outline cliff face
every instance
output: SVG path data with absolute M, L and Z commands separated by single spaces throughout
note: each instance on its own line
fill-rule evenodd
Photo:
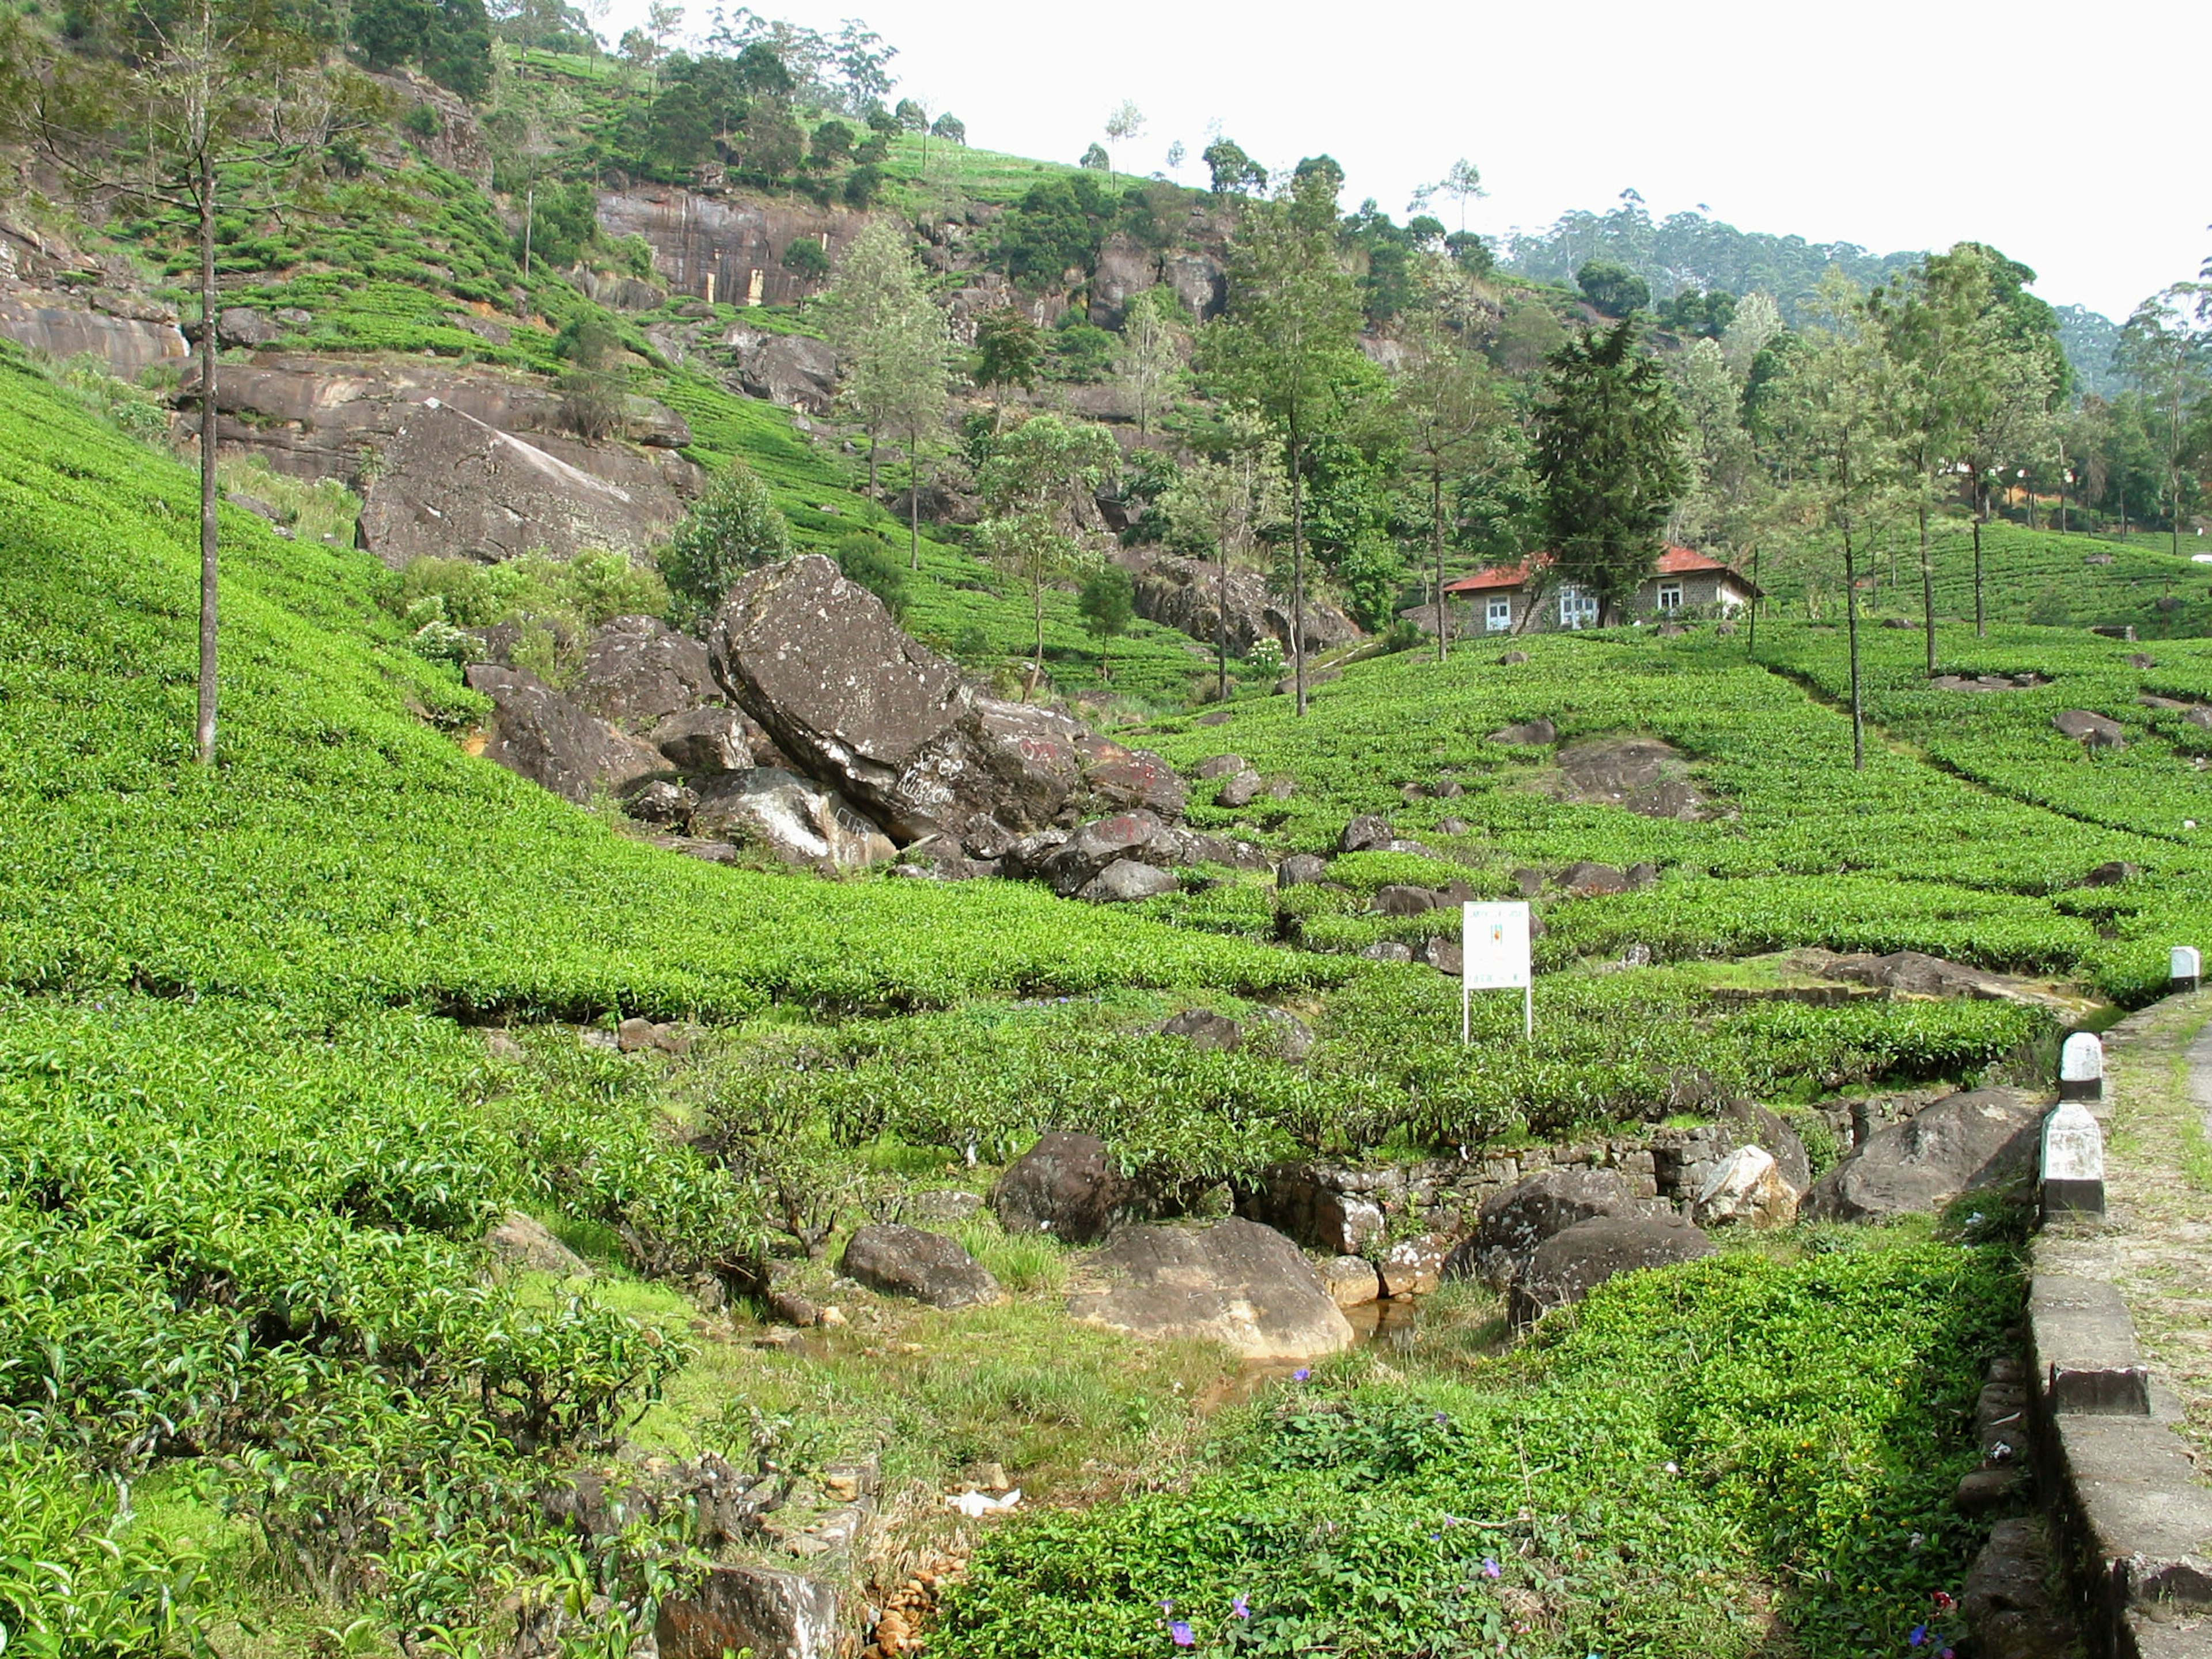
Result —
M 842 208 L 817 208 L 810 203 L 740 196 L 708 196 L 672 186 L 640 186 L 630 190 L 601 191 L 597 201 L 601 231 L 610 238 L 637 234 L 653 248 L 655 273 L 672 292 L 705 299 L 710 276 L 715 301 L 743 305 L 750 299 L 768 305 L 792 304 L 818 292 L 825 285 L 784 265 L 785 252 L 798 240 L 814 240 L 823 246 L 833 265 L 872 216 Z

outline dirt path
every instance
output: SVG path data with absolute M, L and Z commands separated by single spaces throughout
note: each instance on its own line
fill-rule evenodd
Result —
M 2108 1215 L 2103 1230 L 2062 1246 L 2069 1270 L 2108 1279 L 2122 1290 L 2154 1379 L 2178 1396 L 2185 1415 L 2179 1427 L 2196 1455 L 2200 1478 L 2212 1481 L 2212 989 L 2166 1000 L 2134 1015 L 2106 1034 L 2105 1123 Z

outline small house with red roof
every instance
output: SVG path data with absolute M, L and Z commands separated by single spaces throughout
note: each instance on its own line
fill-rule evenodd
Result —
M 1477 635 L 1580 629 L 1599 625 L 1598 596 L 1574 583 L 1557 580 L 1549 569 L 1553 556 L 1541 552 L 1521 564 L 1492 566 L 1444 584 L 1445 595 L 1472 606 L 1467 632 Z M 1653 574 L 1642 583 L 1624 621 L 1645 615 L 1663 618 L 1683 611 L 1730 612 L 1747 604 L 1759 592 L 1756 586 L 1727 563 L 1683 546 L 1668 545 L 1656 563 Z

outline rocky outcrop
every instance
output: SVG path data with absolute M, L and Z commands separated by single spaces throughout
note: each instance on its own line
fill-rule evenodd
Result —
M 757 763 L 772 763 L 754 753 L 746 729 L 747 721 L 738 711 L 720 708 L 696 708 L 668 715 L 653 727 L 648 738 L 676 769 L 690 774 L 743 770 Z
M 832 1583 L 806 1576 L 750 1565 L 719 1564 L 709 1566 L 696 1589 L 661 1601 L 653 1634 L 659 1659 L 722 1659 L 727 1655 L 749 1652 L 757 1659 L 833 1659 L 841 1650 L 837 1593 Z
M 88 355 L 100 359 L 117 377 L 135 380 L 147 369 L 162 363 L 182 363 L 191 349 L 172 312 L 119 295 L 97 293 L 83 301 L 58 291 L 0 285 L 0 336 L 58 362 Z
M 616 617 L 593 630 L 586 645 L 583 666 L 572 696 L 585 711 L 634 733 L 653 730 L 663 719 L 691 710 L 717 694 L 706 648 L 698 640 L 671 629 L 653 617 L 633 615 Z
M 1073 896 L 1091 903 L 1129 903 L 1160 896 L 1176 891 L 1180 883 L 1171 872 L 1133 860 L 1121 860 L 1110 864 Z
M 908 1297 L 945 1310 L 999 1301 L 1003 1294 L 994 1279 L 956 1241 L 946 1236 L 896 1224 L 872 1224 L 858 1229 L 848 1243 L 838 1265 L 842 1273 L 878 1293 Z
M 1497 1287 L 1509 1286 L 1524 1276 L 1539 1245 L 1567 1228 L 1592 1218 L 1634 1213 L 1636 1206 L 1624 1177 L 1613 1169 L 1546 1169 L 1482 1204 L 1473 1234 L 1455 1247 L 1443 1266 L 1446 1278 L 1472 1278 Z
M 696 786 L 697 801 L 690 812 L 692 832 L 703 837 L 764 847 L 790 864 L 837 869 L 860 868 L 895 859 L 897 849 L 883 830 L 843 796 L 805 777 L 776 768 L 759 767 L 701 777 Z
M 467 670 L 467 685 L 491 699 L 494 711 L 481 751 L 483 757 L 579 805 L 589 805 L 599 793 L 614 792 L 666 767 L 659 751 L 583 712 L 526 671 L 480 664 Z
M 1139 617 L 1182 631 L 1210 647 L 1216 646 L 1223 609 L 1218 568 L 1180 556 L 1161 554 L 1131 557 L 1134 607 Z M 1245 656 L 1261 637 L 1273 638 L 1289 648 L 1291 633 L 1291 608 L 1269 592 L 1266 579 L 1256 573 L 1232 568 L 1228 575 L 1226 610 L 1229 648 L 1233 656 Z M 1309 600 L 1305 618 L 1306 649 L 1310 653 L 1329 649 L 1360 638 L 1359 629 L 1339 610 Z
M 1694 1202 L 1691 1218 L 1702 1227 L 1731 1222 L 1759 1228 L 1788 1225 L 1796 1217 L 1802 1192 L 1784 1178 L 1774 1157 L 1763 1147 L 1747 1145 L 1735 1149 L 1710 1178 Z
M 671 489 L 639 493 L 593 476 L 542 449 L 441 404 L 424 403 L 410 412 L 383 448 L 381 468 L 365 492 L 356 533 L 362 546 L 396 569 L 421 556 L 464 556 L 495 562 L 539 549 L 564 558 L 589 547 L 641 553 L 683 517 L 684 504 Z
M 372 73 L 367 77 L 390 96 L 404 117 L 426 106 L 432 112 L 427 136 L 413 125 L 404 125 L 408 141 L 434 165 L 468 179 L 487 192 L 493 185 L 494 160 L 489 142 L 466 101 L 409 67 L 386 73 Z M 394 122 L 388 130 L 397 134 L 403 130 L 403 123 Z
M 741 306 L 750 301 L 774 306 L 793 304 L 820 290 L 825 280 L 809 276 L 783 263 L 792 244 L 807 239 L 824 246 L 833 265 L 871 216 L 839 208 L 817 208 L 798 198 L 765 198 L 742 193 L 709 195 L 671 186 L 639 185 L 628 191 L 601 191 L 596 203 L 600 231 L 609 238 L 639 235 L 652 247 L 654 275 L 674 292 L 703 299 L 711 276 L 714 301 Z
M 1072 1244 L 1093 1243 L 1138 1208 L 1139 1193 L 1098 1136 L 1049 1130 L 1006 1170 L 991 1190 L 988 1202 L 1009 1233 L 1046 1232 Z
M 2053 716 L 2052 725 L 2063 735 L 2079 742 L 2087 750 L 2124 749 L 2126 745 L 2125 729 L 2110 718 L 2090 711 L 2068 710 Z
M 740 324 L 732 327 L 723 337 L 738 386 L 746 395 L 817 416 L 830 415 L 835 404 L 837 380 L 836 354 L 825 341 L 804 336 L 767 333 Z
M 1072 1317 L 1152 1340 L 1206 1340 L 1220 1342 L 1248 1361 L 1306 1361 L 1348 1348 L 1352 1340 L 1352 1328 L 1305 1258 L 1282 1233 L 1248 1220 L 1234 1217 L 1202 1228 L 1134 1225 L 1118 1231 L 1087 1267 L 1085 1282 L 1068 1300 Z
M 731 699 L 753 716 L 799 767 L 852 798 L 902 842 L 945 833 L 977 858 L 998 858 L 1013 835 L 1040 829 L 1091 805 L 1143 803 L 1179 812 L 1184 785 L 1161 757 L 1097 738 L 1065 715 L 974 696 L 954 665 L 903 634 L 873 593 L 846 580 L 828 558 L 809 556 L 750 573 L 734 586 L 709 635 L 713 672 Z
M 1686 1261 L 1711 1254 L 1714 1247 L 1704 1233 L 1679 1217 L 1611 1215 L 1584 1219 L 1556 1233 L 1535 1248 L 1522 1276 L 1513 1283 L 1509 1301 L 1510 1316 L 1516 1324 L 1529 1323 L 1553 1309 L 1575 1304 L 1607 1279 L 1622 1273 Z
M 1882 1129 L 1814 1184 L 1802 1209 L 1808 1219 L 1865 1222 L 1910 1212 L 1935 1211 L 1964 1192 L 2000 1185 L 2032 1173 L 2045 1108 L 2011 1089 L 1992 1088 L 1956 1093 L 1934 1103 L 1907 1121 Z

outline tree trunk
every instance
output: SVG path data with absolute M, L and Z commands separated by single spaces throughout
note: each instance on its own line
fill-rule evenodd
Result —
M 1307 712 L 1307 685 L 1304 618 L 1304 563 L 1301 463 L 1302 453 L 1294 417 L 1291 428 L 1290 456 L 1291 488 L 1293 514 L 1293 556 L 1291 626 L 1295 714 L 1302 718 Z
M 1933 606 L 1932 569 L 1928 507 L 1924 501 L 1919 504 L 1917 514 L 1920 570 L 1923 589 L 1926 676 L 1932 680 L 1937 672 L 1936 623 Z
M 1034 635 L 1033 664 L 1023 699 L 1025 703 L 1033 698 L 1041 682 L 1043 639 L 1042 590 L 1043 582 L 1041 577 L 1032 581 Z
M 526 288 L 529 281 L 534 222 L 534 176 L 529 183 L 526 192 L 526 229 L 522 261 L 522 275 Z
M 1759 547 L 1755 543 L 1753 553 L 1751 570 L 1752 593 L 1750 597 L 1747 633 L 1747 655 L 1755 659 L 1756 651 L 1756 626 L 1761 598 L 1759 581 Z
M 920 567 L 919 552 L 919 501 L 921 442 L 918 427 L 910 429 L 910 480 L 909 500 L 910 568 L 918 572 Z
M 868 493 L 872 500 L 877 498 L 878 478 L 878 437 L 872 428 L 870 432 L 870 439 L 868 453 Z
M 1218 653 L 1218 700 L 1225 702 L 1228 697 L 1226 667 L 1227 648 L 1226 612 L 1228 599 L 1229 569 L 1229 540 L 1224 535 L 1218 541 L 1218 571 L 1217 614 Z
M 216 438 L 217 348 L 215 252 L 215 182 L 211 146 L 203 146 L 199 160 L 198 194 L 202 305 L 200 444 L 200 573 L 197 732 L 197 752 L 200 764 L 211 764 L 215 755 L 217 708 L 218 544 Z
M 1437 638 L 1437 659 L 1441 665 L 1448 659 L 1448 618 L 1444 591 L 1443 544 L 1441 504 L 1441 463 L 1439 459 L 1431 468 L 1431 504 L 1432 552 L 1436 585 L 1436 615 Z
M 1972 523 L 1973 574 L 1976 635 L 1978 638 L 1985 637 L 1985 628 L 1982 540 L 1982 507 L 1986 499 L 1985 495 L 1978 503 Z
M 1854 770 L 1864 770 L 1863 723 L 1855 560 L 1850 529 L 1843 530 L 1846 588 L 1847 628 L 1850 667 L 1850 687 Z

